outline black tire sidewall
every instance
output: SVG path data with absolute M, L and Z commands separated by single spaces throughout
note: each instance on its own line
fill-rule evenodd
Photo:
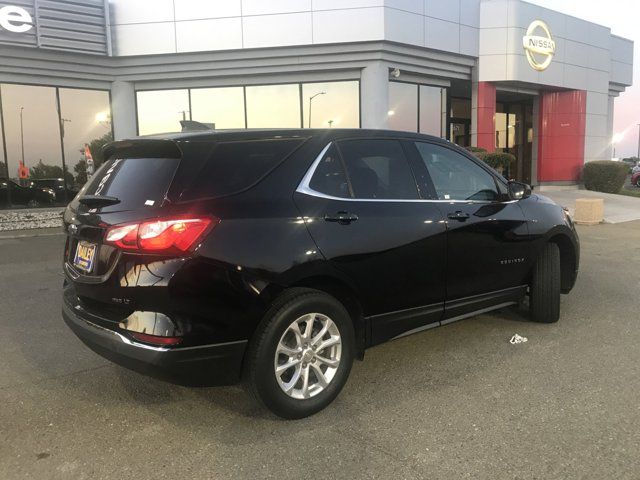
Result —
M 271 410 L 278 415 L 285 418 L 302 418 L 321 410 L 331 403 L 340 392 L 347 380 L 354 357 L 354 339 L 353 326 L 346 310 L 339 302 L 326 294 L 319 292 L 317 293 L 305 293 L 293 298 L 275 312 L 269 312 L 264 320 L 263 330 L 257 345 L 251 374 L 254 389 L 261 401 Z M 328 316 L 336 325 L 340 333 L 342 345 L 340 365 L 332 381 L 322 392 L 308 399 L 300 400 L 289 397 L 278 385 L 274 370 L 274 361 L 277 344 L 288 327 L 298 318 L 309 313 L 321 313 Z
M 560 274 L 560 254 L 557 244 L 550 243 L 545 246 L 538 259 L 534 267 L 532 280 L 530 288 L 531 292 L 530 303 L 531 319 L 536 322 L 547 323 L 553 323 L 558 321 L 560 312 L 560 297 L 561 291 Z

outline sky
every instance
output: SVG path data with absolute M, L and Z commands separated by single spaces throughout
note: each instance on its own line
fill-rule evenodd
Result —
M 609 27 L 614 34 L 634 41 L 634 61 L 633 86 L 627 88 L 625 92 L 615 99 L 614 108 L 614 135 L 621 134 L 622 138 L 616 145 L 616 156 L 621 158 L 637 155 L 640 118 L 640 0 L 528 0 L 529 2 L 567 14 Z

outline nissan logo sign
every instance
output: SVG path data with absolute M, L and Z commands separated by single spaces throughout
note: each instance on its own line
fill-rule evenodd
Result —
M 15 6 L 6 6 L 1 8 L 0 9 L 0 29 L 4 29 L 10 32 L 19 33 L 23 33 L 28 31 L 33 28 L 33 21 L 31 15 L 23 8 Z
M 539 20 L 535 20 L 529 26 L 523 39 L 523 46 L 528 61 L 531 67 L 538 71 L 543 71 L 549 66 L 555 53 L 556 46 L 555 42 L 552 38 L 549 28 L 545 23 Z M 537 35 L 534 33 L 541 33 L 544 35 Z

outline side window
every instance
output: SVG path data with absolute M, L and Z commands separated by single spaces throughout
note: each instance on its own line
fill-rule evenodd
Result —
M 493 177 L 485 170 L 466 157 L 450 149 L 430 143 L 416 142 L 416 147 L 429 173 L 439 199 L 446 200 L 461 200 L 494 201 L 499 200 L 500 196 L 496 188 L 496 183 Z
M 308 186 L 315 191 L 335 197 L 346 198 L 350 197 L 347 179 L 343 167 L 336 150 L 335 144 L 332 144 L 323 157 L 317 167 Z
M 339 142 L 339 148 L 342 155 L 355 198 L 366 199 L 419 199 L 417 185 L 401 145 L 398 140 L 374 139 L 365 140 L 347 140 Z

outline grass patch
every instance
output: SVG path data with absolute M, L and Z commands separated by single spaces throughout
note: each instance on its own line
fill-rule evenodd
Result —
M 640 198 L 640 188 L 632 189 L 626 189 L 624 188 L 620 190 L 619 194 L 622 195 Z

